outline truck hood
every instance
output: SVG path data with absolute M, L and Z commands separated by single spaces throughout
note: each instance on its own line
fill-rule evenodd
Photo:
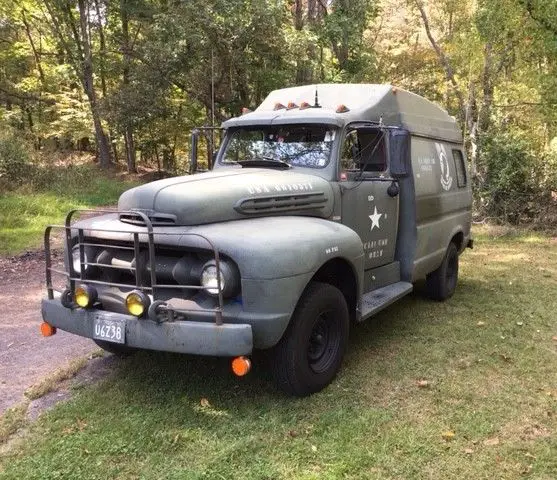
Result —
M 141 211 L 150 217 L 153 225 L 196 225 L 248 218 L 275 215 L 307 215 L 328 218 L 333 214 L 333 192 L 329 182 L 320 177 L 294 171 L 280 171 L 267 169 L 245 168 L 241 169 L 231 168 L 193 175 L 161 180 L 131 189 L 122 194 L 118 203 L 119 212 Z M 131 213 L 122 213 L 119 219 L 125 222 L 139 224 L 143 223 L 140 217 Z

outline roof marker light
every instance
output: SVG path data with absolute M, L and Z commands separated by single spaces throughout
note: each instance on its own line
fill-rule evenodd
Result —
M 300 105 L 299 109 L 301 110 L 305 110 L 306 109 L 311 108 L 311 105 L 307 102 L 302 102 Z
M 278 102 L 276 104 L 275 102 L 274 108 L 275 112 L 277 110 L 287 109 L 286 108 L 282 103 Z
M 289 102 L 287 108 L 287 110 L 289 110 L 293 109 L 298 108 L 298 105 L 293 102 Z
M 346 106 L 347 105 L 341 104 L 337 107 L 336 112 L 337 113 L 345 113 L 350 111 L 350 109 Z

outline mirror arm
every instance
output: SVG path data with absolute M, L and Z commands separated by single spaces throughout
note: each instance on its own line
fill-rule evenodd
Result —
M 190 174 L 195 174 L 197 170 L 197 152 L 198 148 L 199 130 L 197 129 L 193 129 L 191 135 L 191 147 L 190 170 Z

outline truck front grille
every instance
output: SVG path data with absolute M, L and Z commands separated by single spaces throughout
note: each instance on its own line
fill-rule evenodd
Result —
M 153 226 L 170 226 L 175 225 L 176 221 L 176 216 L 171 214 L 164 214 L 155 212 L 151 213 L 143 212 L 147 215 Z M 142 226 L 145 226 L 145 222 L 141 215 L 137 214 L 133 212 L 125 212 L 119 214 L 120 221 L 130 224 Z

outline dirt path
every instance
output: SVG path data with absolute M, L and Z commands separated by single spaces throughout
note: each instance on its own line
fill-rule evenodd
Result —
M 52 337 L 45 338 L 40 335 L 39 326 L 42 320 L 40 310 L 40 299 L 46 295 L 44 275 L 44 255 L 40 252 L 31 252 L 18 257 L 0 259 L 0 415 L 8 408 L 20 402 L 26 389 L 55 370 L 68 364 L 70 360 L 93 352 L 98 349 L 91 340 L 60 331 Z

